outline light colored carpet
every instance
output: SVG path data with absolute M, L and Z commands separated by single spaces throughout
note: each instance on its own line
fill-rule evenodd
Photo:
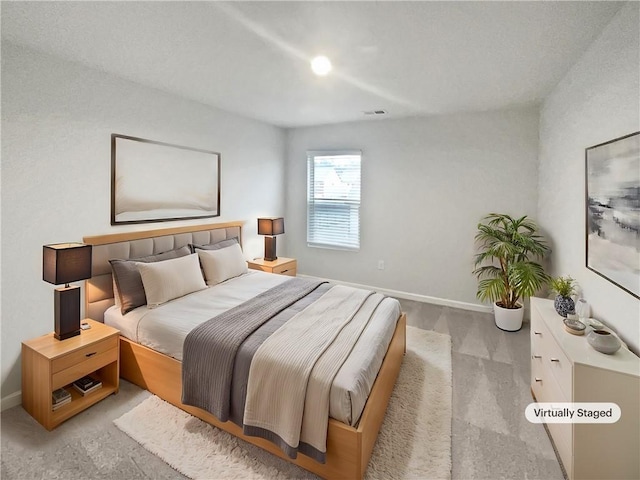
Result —
M 407 326 L 407 353 L 365 477 L 371 479 L 451 479 L 451 419 L 452 413 L 451 340 L 449 336 Z M 188 477 L 195 479 L 271 479 L 314 478 L 312 475 L 193 417 L 156 397 L 152 396 L 115 421 L 116 426 L 148 450 Z

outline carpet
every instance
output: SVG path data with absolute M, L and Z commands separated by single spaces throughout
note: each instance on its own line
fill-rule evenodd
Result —
M 407 326 L 407 352 L 375 447 L 365 477 L 369 479 L 451 479 L 451 418 L 452 414 L 451 341 L 449 336 Z M 156 455 L 184 475 L 193 479 L 280 479 L 317 478 L 311 474 L 192 416 L 155 396 L 151 396 L 115 421 L 115 425 L 150 452 Z

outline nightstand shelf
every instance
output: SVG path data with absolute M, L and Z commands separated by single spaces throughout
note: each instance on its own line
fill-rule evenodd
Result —
M 104 375 L 99 371 L 89 373 L 92 377 L 100 379 L 102 383 L 102 387 L 85 395 L 84 396 L 75 389 L 71 383 L 63 387 L 70 393 L 72 398 L 71 402 L 54 411 L 52 410 L 51 420 L 53 424 L 57 425 L 77 414 L 110 395 L 118 392 L 118 386 L 106 379 L 111 378 L 110 374 Z
M 273 261 L 268 261 L 264 259 L 256 259 L 248 262 L 248 268 L 256 270 L 266 271 L 265 272 L 291 276 L 296 276 L 297 272 L 297 260 L 291 258 L 279 257 Z
M 85 320 L 91 325 L 90 329 L 82 331 L 80 335 L 61 341 L 56 340 L 51 333 L 22 343 L 22 404 L 26 411 L 47 429 L 51 430 L 66 420 L 113 393 L 117 393 L 119 388 L 119 330 L 91 320 Z M 86 375 L 92 375 L 102 381 L 102 387 L 83 396 L 72 387 L 73 382 Z M 54 411 L 52 403 L 52 391 L 62 387 L 71 394 L 72 400 Z

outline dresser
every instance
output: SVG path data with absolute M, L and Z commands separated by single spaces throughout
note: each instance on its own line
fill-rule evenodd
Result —
M 539 402 L 614 402 L 621 408 L 621 417 L 618 422 L 610 424 L 576 423 L 547 423 L 547 429 L 569 479 L 608 479 L 621 478 L 640 479 L 640 359 L 631 352 L 623 347 L 613 355 L 607 355 L 597 352 L 588 344 L 586 336 L 576 336 L 565 331 L 562 317 L 556 313 L 552 300 L 531 298 L 531 388 L 534 398 Z

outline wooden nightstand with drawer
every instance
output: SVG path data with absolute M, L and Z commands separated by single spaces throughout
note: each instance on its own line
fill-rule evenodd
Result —
M 297 260 L 290 258 L 280 257 L 273 261 L 269 261 L 262 259 L 256 259 L 248 262 L 248 268 L 256 270 L 261 270 L 270 273 L 292 276 L 296 276 L 297 272 Z
M 48 334 L 22 343 L 22 404 L 25 410 L 47 429 L 51 430 L 66 420 L 113 393 L 117 393 L 119 388 L 119 331 L 101 323 L 86 319 L 91 328 L 86 330 L 82 330 L 80 335 L 61 341 L 54 338 L 53 333 Z M 102 387 L 83 396 L 72 386 L 73 382 L 87 375 L 100 379 Z M 52 392 L 62 387 L 71 394 L 72 401 L 53 411 Z

